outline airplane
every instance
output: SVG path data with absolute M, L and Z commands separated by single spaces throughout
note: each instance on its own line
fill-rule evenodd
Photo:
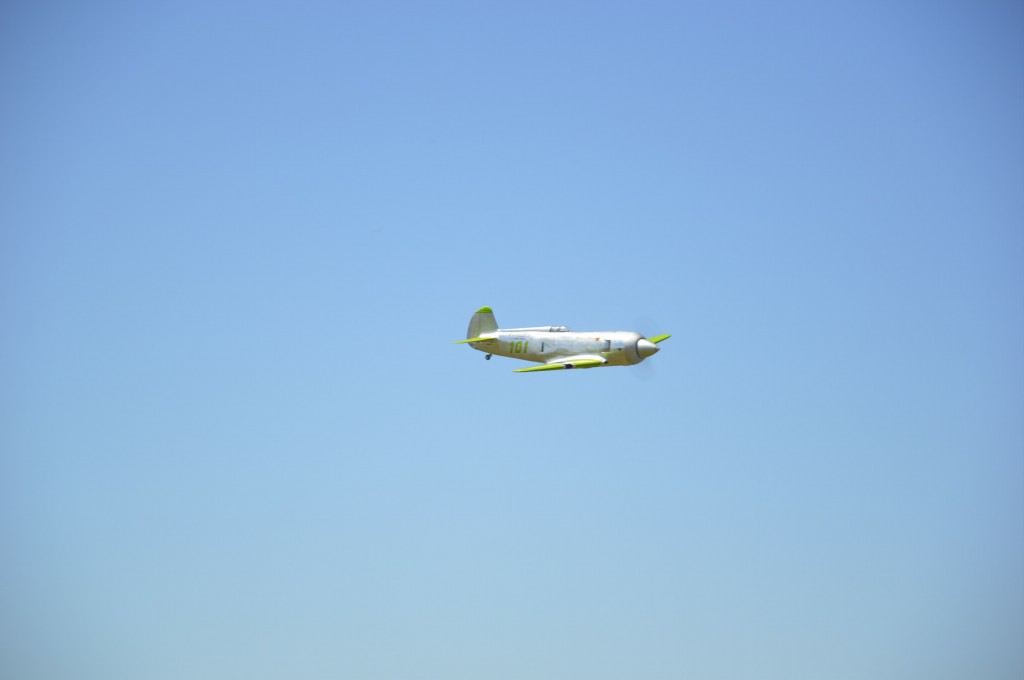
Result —
M 573 332 L 565 326 L 546 326 L 502 329 L 498 327 L 492 308 L 485 306 L 477 310 L 471 318 L 465 339 L 457 341 L 453 344 L 467 344 L 474 349 L 487 353 L 485 359 L 490 360 L 493 354 L 539 363 L 543 365 L 513 370 L 516 372 L 529 372 L 610 366 L 635 365 L 659 351 L 658 344 L 671 336 L 666 334 L 645 338 L 640 333 L 627 331 Z

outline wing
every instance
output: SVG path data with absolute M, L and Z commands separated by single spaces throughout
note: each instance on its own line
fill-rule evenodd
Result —
M 514 372 L 530 372 L 567 369 L 576 368 L 589 368 L 601 366 L 608 363 L 607 359 L 594 355 L 580 355 L 555 359 L 544 365 L 520 369 L 515 369 Z

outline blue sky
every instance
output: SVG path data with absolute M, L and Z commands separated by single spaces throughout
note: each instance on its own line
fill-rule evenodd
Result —
M 1018 3 L 226 3 L 49 3 L 5 4 L 0 26 L 0 311 L 0 668 L 6 677 L 144 679 L 251 677 L 458 678 L 1019 678 L 1024 672 L 1024 13 Z M 514 375 L 515 362 L 452 345 L 480 305 L 492 305 L 501 324 L 673 332 L 659 355 L 638 368 Z

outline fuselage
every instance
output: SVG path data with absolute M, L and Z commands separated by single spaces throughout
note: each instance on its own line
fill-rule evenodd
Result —
M 618 331 L 573 332 L 561 327 L 539 327 L 541 328 L 499 329 L 481 335 L 490 340 L 468 344 L 475 349 L 491 354 L 540 363 L 548 363 L 563 357 L 591 356 L 605 360 L 609 366 L 636 364 L 657 351 L 657 346 L 649 342 L 636 332 Z

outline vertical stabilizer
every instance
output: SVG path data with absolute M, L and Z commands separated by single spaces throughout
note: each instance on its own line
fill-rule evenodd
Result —
M 467 332 L 467 338 L 477 338 L 486 333 L 492 332 L 498 329 L 495 317 L 490 307 L 485 306 L 477 310 L 471 318 Z

